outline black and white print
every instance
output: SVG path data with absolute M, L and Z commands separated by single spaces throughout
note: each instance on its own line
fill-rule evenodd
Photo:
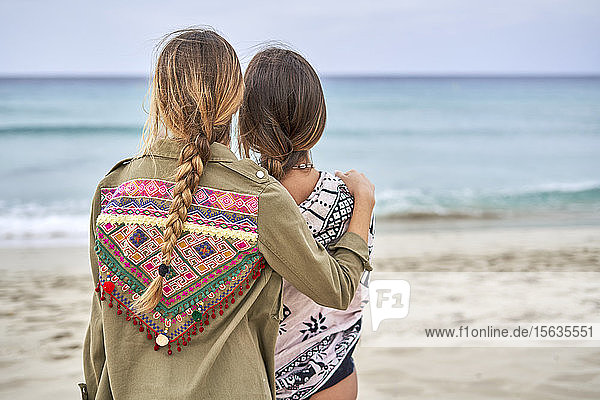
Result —
M 276 346 L 275 363 L 276 393 L 277 399 L 306 399 L 317 391 L 335 371 L 341 362 L 354 347 L 360 336 L 362 309 L 368 300 L 367 288 L 369 275 L 365 273 L 348 310 L 342 311 L 320 306 L 298 291 L 284 280 L 283 287 L 283 304 L 284 317 L 280 324 L 278 340 Z M 321 172 L 320 177 L 313 191 L 299 207 L 316 241 L 326 247 L 336 242 L 346 230 L 353 211 L 354 200 L 342 180 L 327 172 Z M 374 237 L 374 221 L 371 222 L 368 246 L 371 253 Z

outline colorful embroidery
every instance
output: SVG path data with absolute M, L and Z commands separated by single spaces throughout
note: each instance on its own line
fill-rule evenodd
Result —
M 211 319 L 235 302 L 235 295 L 241 295 L 259 275 L 264 263 L 256 245 L 257 229 L 256 221 L 258 204 L 257 196 L 247 195 L 201 187 L 196 191 L 182 235 L 177 242 L 163 289 L 163 298 L 152 313 L 135 313 L 133 303 L 158 275 L 158 269 L 162 261 L 163 230 L 172 197 L 173 183 L 160 180 L 143 179 L 126 182 L 116 188 L 101 189 L 101 212 L 97 219 L 96 251 L 99 262 L 99 283 L 96 290 L 102 292 L 101 299 L 109 298 L 108 306 L 112 308 L 115 301 L 118 316 L 125 310 L 126 320 L 131 320 L 151 339 L 164 334 L 168 339 L 160 337 L 155 346 L 157 351 L 162 338 L 168 345 L 168 353 L 172 354 L 171 343 L 176 343 L 178 352 L 190 342 L 191 335 L 202 332 Z
M 183 225 L 185 231 L 198 233 L 217 236 L 237 238 L 244 239 L 250 241 L 255 241 L 257 237 L 256 229 L 239 227 L 213 221 L 193 221 L 195 223 L 187 222 Z M 97 224 L 104 223 L 153 226 L 164 227 L 166 222 L 166 212 L 164 217 L 154 217 L 135 215 L 122 215 L 100 214 L 97 220 Z
M 125 182 L 116 188 L 108 188 L 102 189 L 101 207 L 104 209 L 108 202 L 113 202 L 120 198 L 139 198 L 154 199 L 173 200 L 172 196 L 174 184 L 173 182 L 155 179 L 138 179 Z M 195 192 L 194 197 L 193 204 L 216 209 L 255 216 L 258 211 L 258 197 L 254 195 L 249 195 L 203 187 L 199 187 Z
M 254 195 L 248 195 L 202 187 L 195 192 L 192 204 L 188 209 L 188 215 L 184 229 L 191 232 L 243 238 L 247 240 L 256 240 L 257 234 L 258 197 Z M 106 188 L 101 190 L 101 214 L 99 218 L 99 222 L 106 222 L 145 225 L 164 226 L 172 199 L 173 183 L 161 180 L 141 179 L 126 182 L 116 188 Z

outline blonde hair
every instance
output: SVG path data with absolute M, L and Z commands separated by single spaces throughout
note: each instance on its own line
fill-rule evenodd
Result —
M 218 34 L 208 29 L 186 29 L 170 33 L 159 45 L 160 50 L 152 80 L 148 118 L 144 127 L 143 144 L 143 153 L 147 155 L 157 139 L 165 137 L 179 141 L 184 144 L 179 157 L 179 164 L 175 173 L 175 183 L 172 200 L 163 234 L 162 261 L 167 272 L 171 263 L 174 249 L 182 233 L 194 192 L 197 188 L 204 167 L 210 156 L 210 144 L 216 142 L 229 143 L 232 116 L 237 112 L 243 98 L 243 80 L 239 60 L 232 46 Z M 137 311 L 146 312 L 155 308 L 162 298 L 166 272 L 161 271 L 134 305 Z

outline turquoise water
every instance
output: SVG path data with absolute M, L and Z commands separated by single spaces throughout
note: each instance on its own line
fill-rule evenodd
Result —
M 600 215 L 600 78 L 327 78 L 323 80 L 328 106 L 328 121 L 324 137 L 312 153 L 317 168 L 328 170 L 355 168 L 365 172 L 377 186 L 377 218 L 519 218 L 524 216 L 594 218 Z M 0 79 L 0 175 L 3 189 L 0 195 L 0 239 L 4 244 L 19 241 L 85 241 L 90 198 L 98 181 L 117 160 L 136 152 L 145 116 L 143 106 L 147 85 L 146 79 Z

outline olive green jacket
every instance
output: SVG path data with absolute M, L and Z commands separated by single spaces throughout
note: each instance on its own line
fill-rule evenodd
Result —
M 116 165 L 100 183 L 93 201 L 91 217 L 90 253 L 92 276 L 98 289 L 93 294 L 90 321 L 84 344 L 83 363 L 89 399 L 110 399 L 275 399 L 274 371 L 274 349 L 282 314 L 281 293 L 283 277 L 299 290 L 321 305 L 341 309 L 349 305 L 364 269 L 369 269 L 367 244 L 358 234 L 347 233 L 327 250 L 315 242 L 294 201 L 284 187 L 251 160 L 238 160 L 228 147 L 218 143 L 211 144 L 211 157 L 201 177 L 199 186 L 255 196 L 258 200 L 256 218 L 257 232 L 256 247 L 266 262 L 258 273 L 253 272 L 243 295 L 236 297 L 222 315 L 213 315 L 203 332 L 192 336 L 187 333 L 191 340 L 180 353 L 174 349 L 180 346 L 172 342 L 174 354 L 168 355 L 164 347 L 157 351 L 153 348 L 156 332 L 138 334 L 138 327 L 125 319 L 125 313 L 117 314 L 111 300 L 118 290 L 109 293 L 102 285 L 102 263 L 95 249 L 98 237 L 97 219 L 101 209 L 103 188 L 113 188 L 131 180 L 149 178 L 172 182 L 182 145 L 172 140 L 161 140 L 154 146 L 151 155 L 125 160 Z M 120 306 L 115 297 L 115 306 Z

